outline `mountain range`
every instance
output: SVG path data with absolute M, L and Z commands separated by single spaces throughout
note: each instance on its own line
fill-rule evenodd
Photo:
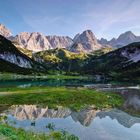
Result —
M 104 74 L 113 77 L 120 77 L 133 79 L 134 77 L 138 77 L 140 74 L 140 41 L 140 37 L 135 35 L 130 31 L 127 32 L 120 35 L 117 39 L 113 39 L 109 41 L 105 39 L 97 40 L 97 39 L 91 30 L 87 30 L 81 33 L 76 35 L 73 40 L 67 36 L 46 36 L 41 33 L 35 32 L 31 33 L 23 32 L 13 37 L 11 33 L 4 25 L 0 24 L 0 67 L 0 71 L 22 73 L 26 73 L 43 72 L 47 73 L 51 71 L 56 71 L 74 74 L 89 74 L 93 75 L 100 74 Z
M 78 36 L 73 39 L 67 36 L 46 36 L 41 33 L 35 32 L 31 33 L 25 32 L 23 32 L 15 36 L 12 36 L 8 38 L 8 39 L 17 44 L 22 48 L 35 52 L 43 51 L 45 50 L 49 50 L 57 48 L 64 48 L 72 52 L 74 52 L 78 53 L 83 52 L 87 53 L 91 52 L 95 50 L 101 49 L 103 46 L 100 44 L 98 42 L 95 36 L 92 32 L 93 31 L 88 30 L 86 31 L 85 31 Z
M 114 38 L 108 41 L 107 39 L 101 38 L 100 40 L 96 38 L 96 37 L 91 30 L 87 30 L 80 34 L 79 32 L 73 39 L 67 36 L 55 36 L 57 35 L 52 36 L 48 36 L 41 34 L 43 33 L 35 32 L 30 33 L 28 32 L 22 32 L 15 36 L 13 36 L 10 30 L 4 26 L 5 25 L 0 24 L 0 34 L 13 42 L 19 45 L 19 47 L 35 52 L 36 52 L 53 49 L 58 48 L 65 48 L 70 51 L 78 53 L 81 52 L 89 53 L 99 49 L 106 47 L 112 47 L 117 48 L 122 47 L 131 43 L 140 41 L 140 36 L 136 36 L 135 34 L 130 31 L 123 33 L 117 38 Z

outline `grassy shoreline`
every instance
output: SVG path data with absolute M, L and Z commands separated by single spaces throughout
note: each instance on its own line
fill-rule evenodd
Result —
M 103 92 L 97 91 L 93 89 L 77 88 L 54 87 L 36 87 L 20 88 L 16 88 L 12 87 L 14 88 L 1 88 L 0 91 L 0 105 L 13 105 L 30 104 L 34 104 L 38 105 L 49 106 L 50 108 L 59 106 L 68 107 L 73 109 L 78 110 L 83 107 L 90 105 L 94 105 L 98 108 L 106 108 L 117 107 L 121 106 L 123 102 L 123 98 L 120 95 L 109 92 Z

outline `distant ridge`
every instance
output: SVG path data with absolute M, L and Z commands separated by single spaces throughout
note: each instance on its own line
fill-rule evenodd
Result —
M 128 31 L 124 33 L 123 33 L 117 38 L 116 39 L 114 38 L 109 41 L 106 39 L 102 38 L 99 40 L 98 41 L 100 44 L 105 45 L 109 45 L 113 47 L 120 48 L 118 47 L 122 47 L 131 43 L 135 42 L 139 42 L 140 40 L 140 36 L 136 36 L 132 31 Z

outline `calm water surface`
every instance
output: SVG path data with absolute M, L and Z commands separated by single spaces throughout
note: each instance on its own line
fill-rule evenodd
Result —
M 58 107 L 58 109 L 50 109 L 47 107 L 42 108 L 35 105 L 19 105 L 17 106 L 12 106 L 7 110 L 1 112 L 1 115 L 7 115 L 8 117 L 6 121 L 9 124 L 15 127 L 33 131 L 38 132 L 43 132 L 48 133 L 49 129 L 45 127 L 50 123 L 54 124 L 55 125 L 54 129 L 57 130 L 65 130 L 77 136 L 82 140 L 139 140 L 140 138 L 140 118 L 132 116 L 120 110 L 116 109 L 107 110 L 105 111 L 95 110 L 94 107 L 88 107 L 77 112 L 73 111 L 70 109 L 66 108 Z M 31 124 L 34 122 L 34 125 Z
M 102 81 L 98 82 L 91 78 L 89 79 L 82 79 L 78 78 L 80 79 L 21 79 L 5 80 L 0 80 L 0 88 L 5 87 L 24 87 L 39 86 L 58 86 L 73 85 L 84 85 L 99 84 L 106 84 L 109 82 Z M 119 85 L 128 85 L 126 86 L 130 85 L 132 86 L 134 85 L 135 87 L 135 84 L 131 83 L 132 84 L 128 83 L 120 82 L 119 83 L 110 82 L 110 83 L 118 86 Z
M 87 84 L 92 84 L 95 82 L 91 79 L 22 79 L 18 80 L 18 79 L 16 80 L 0 80 L 0 88 L 5 87 L 24 87 L 39 86 L 63 86 L 67 85 L 71 84 L 69 85 L 76 85 L 74 84 L 78 85 Z

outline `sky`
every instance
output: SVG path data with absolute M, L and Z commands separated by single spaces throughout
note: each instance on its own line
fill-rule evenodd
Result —
M 41 32 L 47 35 L 56 35 L 69 36 L 73 38 L 76 34 L 88 29 L 92 30 L 96 37 L 99 38 L 103 37 L 104 38 L 110 39 L 113 37 L 118 37 L 118 35 L 126 31 L 133 31 L 136 35 L 140 35 L 140 0 L 0 0 L 0 22 L 10 29 L 14 35 L 24 31 L 27 32 Z

